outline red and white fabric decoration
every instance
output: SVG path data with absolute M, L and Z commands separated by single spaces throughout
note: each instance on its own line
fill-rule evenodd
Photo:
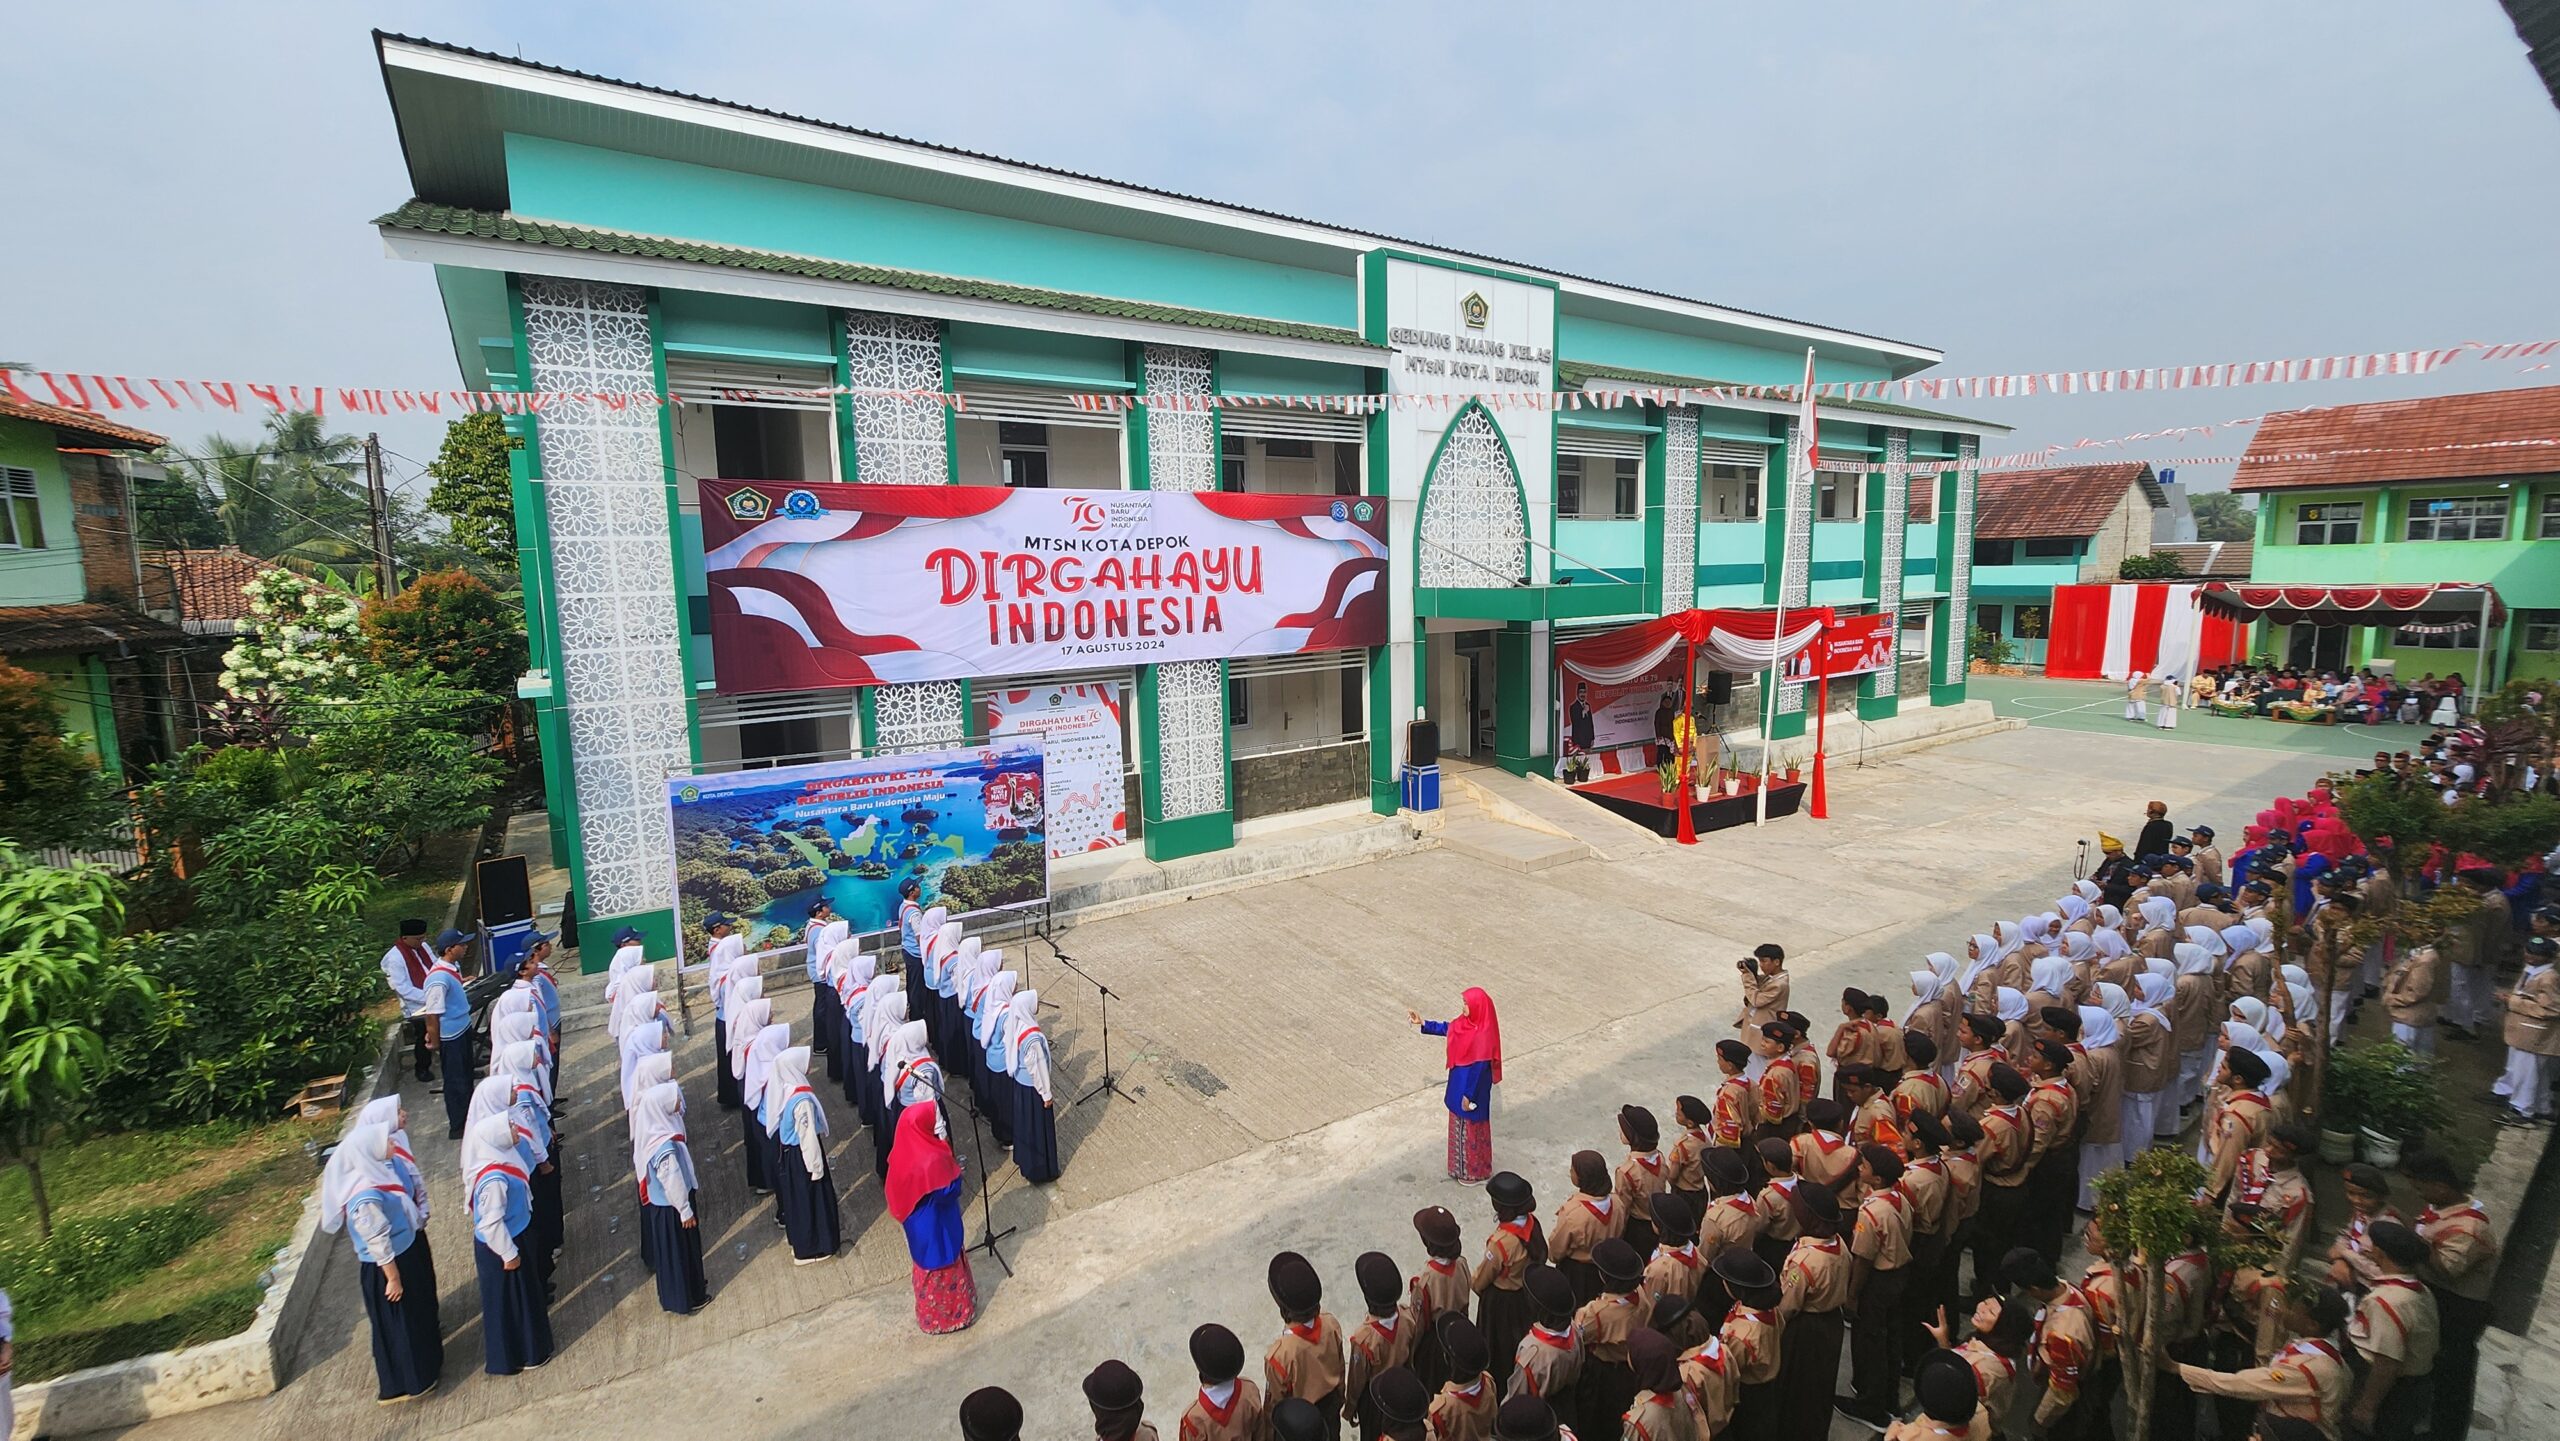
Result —
M 2493 587 L 2480 583 L 2451 582 L 2400 586 L 2265 586 L 2216 582 L 2202 586 L 2202 601 L 2209 608 L 2229 615 L 2287 623 L 2305 621 L 2356 624 L 2402 624 L 2421 621 L 2456 624 L 2480 620 L 2485 606 L 2488 621 L 2494 625 L 2504 620 L 2503 605 Z
M 1698 669 L 1744 673 L 1766 671 L 1774 662 L 1794 655 L 1813 642 L 1834 615 L 1829 606 L 1788 611 L 1783 635 L 1775 612 L 1731 609 L 1689 610 L 1566 643 L 1555 650 L 1557 663 L 1567 674 L 1601 685 L 1619 685 L 1645 674 L 1684 645 L 1698 646 Z
M 2246 655 L 2248 622 L 2202 608 L 2200 585 L 2130 584 L 2056 586 L 2047 637 L 2045 675 L 2055 678 L 2120 680 L 2133 673 L 2191 679 L 2199 670 L 2232 663 Z

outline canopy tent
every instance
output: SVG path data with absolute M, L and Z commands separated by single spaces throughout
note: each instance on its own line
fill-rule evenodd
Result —
M 2390 625 L 2503 623 L 2505 613 L 2494 588 L 2484 583 L 2446 582 L 2420 585 L 2378 586 L 2257 585 L 2216 582 L 2203 586 L 2199 598 L 2207 611 L 2242 620 L 2264 619 L 2276 624 Z

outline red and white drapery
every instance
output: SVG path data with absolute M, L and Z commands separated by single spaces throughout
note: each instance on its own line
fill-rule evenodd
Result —
M 2480 583 L 2451 582 L 2398 586 L 2247 585 L 2216 582 L 2202 586 L 2201 602 L 2210 611 L 2276 623 L 2387 624 L 2503 622 L 2505 611 L 2493 587 Z
M 1781 635 L 1776 612 L 1727 609 L 1684 611 L 1560 645 L 1555 652 L 1558 666 L 1571 676 L 1600 685 L 1622 685 L 1648 672 L 1684 645 L 1695 648 L 1696 668 L 1739 673 L 1767 672 L 1773 664 L 1802 652 L 1832 622 L 1833 612 L 1827 607 L 1790 609 Z
M 2045 675 L 2056 678 L 2120 680 L 2133 673 L 2189 679 L 2199 671 L 2245 658 L 2249 619 L 2203 608 L 2200 585 L 2127 583 L 2055 586 L 2047 638 Z

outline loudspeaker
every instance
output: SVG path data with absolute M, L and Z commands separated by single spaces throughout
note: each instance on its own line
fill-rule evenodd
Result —
M 527 859 L 519 854 L 482 860 L 476 863 L 479 917 L 483 924 L 493 926 L 533 919 Z
M 1733 691 L 1733 673 L 1721 671 L 1710 671 L 1706 691 L 1707 702 L 1712 705 L 1731 704 Z
M 1438 764 L 1439 746 L 1439 728 L 1436 721 L 1426 718 L 1409 723 L 1406 764 L 1414 766 L 1431 766 Z

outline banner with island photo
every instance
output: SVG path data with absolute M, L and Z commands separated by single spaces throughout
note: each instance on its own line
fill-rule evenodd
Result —
M 714 911 L 730 917 L 755 953 L 793 945 L 819 897 L 826 898 L 857 935 L 894 929 L 901 882 L 919 879 L 925 904 L 946 906 L 955 918 L 1041 903 L 1048 894 L 1045 763 L 1040 741 L 1027 737 L 951 750 L 679 777 L 667 781 L 681 938 L 685 957 L 698 961 L 707 949 L 703 922 Z

